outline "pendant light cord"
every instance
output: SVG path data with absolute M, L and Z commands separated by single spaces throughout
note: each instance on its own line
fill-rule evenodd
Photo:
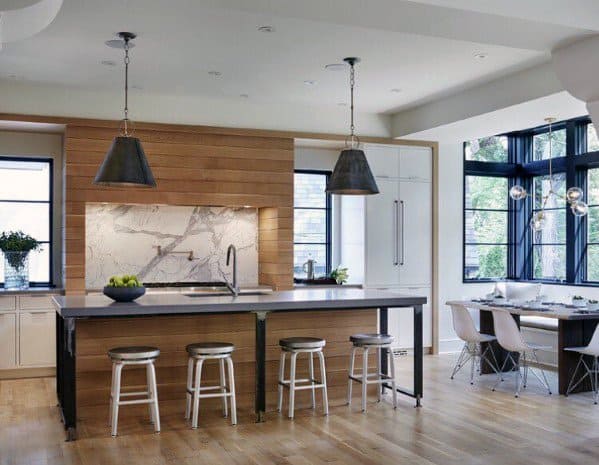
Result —
M 124 133 L 125 137 L 129 136 L 128 127 L 128 121 L 129 123 L 128 114 L 128 69 L 130 60 L 129 55 L 129 38 L 125 36 L 124 41 L 124 47 L 125 55 L 124 59 L 125 69 L 125 78 L 124 101 Z
M 350 109 L 351 113 L 350 126 L 350 135 L 352 147 L 353 147 L 355 136 L 354 112 L 354 95 L 355 77 L 355 73 L 354 64 L 352 61 L 350 64 Z

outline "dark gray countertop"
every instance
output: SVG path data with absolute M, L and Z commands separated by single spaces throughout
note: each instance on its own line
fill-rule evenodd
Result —
M 107 317 L 207 313 L 278 311 L 324 310 L 390 307 L 407 307 L 426 304 L 426 297 L 402 295 L 386 291 L 349 288 L 336 288 L 316 289 L 312 288 L 273 292 L 265 295 L 211 296 L 190 297 L 182 294 L 148 294 L 131 303 L 117 303 L 102 295 L 54 296 L 56 311 L 64 317 Z

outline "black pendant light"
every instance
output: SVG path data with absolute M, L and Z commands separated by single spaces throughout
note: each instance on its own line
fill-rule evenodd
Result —
M 129 49 L 135 45 L 129 42 L 137 36 L 129 32 L 119 32 L 120 40 L 112 40 L 105 43 L 111 47 L 124 49 L 125 54 L 124 62 L 125 66 L 124 118 L 122 122 L 122 135 L 115 137 L 94 180 L 94 184 L 115 187 L 156 187 L 156 183 L 139 139 L 130 134 L 131 122 L 128 118 L 128 81 Z
M 350 91 L 351 105 L 350 144 L 342 151 L 337 161 L 326 190 L 327 193 L 342 195 L 367 195 L 378 194 L 379 192 L 376 182 L 368 164 L 364 151 L 359 148 L 359 138 L 355 135 L 354 116 L 354 96 L 355 74 L 354 65 L 360 61 L 359 58 L 349 57 L 343 60 L 350 65 Z

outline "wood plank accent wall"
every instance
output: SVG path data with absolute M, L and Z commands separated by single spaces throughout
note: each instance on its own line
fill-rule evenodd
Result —
M 220 206 L 240 207 L 249 205 L 260 209 L 260 283 L 271 285 L 278 289 L 292 288 L 293 236 L 293 192 L 294 138 L 245 134 L 206 133 L 205 128 L 173 125 L 154 125 L 150 128 L 141 127 L 135 134 L 141 141 L 158 184 L 156 189 L 133 188 L 119 189 L 96 186 L 91 183 L 117 131 L 115 122 L 114 128 L 107 128 L 105 121 L 68 124 L 65 133 L 65 206 L 64 283 L 67 294 L 82 293 L 85 289 L 85 204 L 102 202 L 119 203 Z
M 193 342 L 221 340 L 234 343 L 236 347 L 234 354 L 236 389 L 239 406 L 248 413 L 252 411 L 255 389 L 255 318 L 253 314 L 225 314 L 221 315 L 203 315 L 79 320 L 77 324 L 77 384 L 78 416 L 82 418 L 93 415 L 95 405 L 107 413 L 112 366 L 106 352 L 113 347 L 127 345 L 151 345 L 161 348 L 161 354 L 156 363 L 159 398 L 162 402 L 172 400 L 184 411 L 187 362 L 185 346 Z M 270 313 L 267 318 L 267 341 L 266 366 L 267 406 L 271 410 L 276 407 L 277 380 L 280 351 L 278 344 L 280 338 L 300 335 L 326 338 L 327 343 L 324 352 L 326 357 L 328 390 L 332 403 L 344 403 L 346 394 L 348 359 L 351 345 L 348 340 L 351 334 L 361 332 L 377 332 L 377 310 L 348 310 L 344 311 L 315 311 L 296 313 Z M 145 370 L 132 367 L 124 369 L 123 385 L 133 390 L 144 390 Z M 209 363 L 203 382 L 217 384 L 218 376 L 217 365 Z M 297 393 L 297 407 L 307 407 L 310 399 L 308 391 Z M 306 355 L 298 358 L 298 377 L 307 375 Z M 220 399 L 206 400 L 207 408 L 220 409 Z M 148 411 L 144 408 L 138 412 L 144 416 Z M 374 367 L 374 356 L 369 363 Z M 319 376 L 318 363 L 315 374 Z M 356 397 L 361 392 L 356 388 Z M 316 399 L 320 406 L 320 396 Z

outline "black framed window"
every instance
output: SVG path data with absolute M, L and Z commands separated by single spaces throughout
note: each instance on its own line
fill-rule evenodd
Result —
M 505 277 L 512 280 L 539 281 L 560 284 L 599 286 L 599 139 L 593 124 L 587 116 L 553 123 L 551 137 L 548 125 L 471 141 L 464 142 L 464 260 L 463 267 L 464 283 Z M 502 193 L 507 181 L 507 189 L 517 184 L 525 188 L 530 196 L 518 201 L 507 198 L 507 207 L 496 207 L 476 207 L 472 197 L 477 195 L 477 189 L 486 192 L 483 197 L 494 190 L 493 186 L 482 187 L 485 180 L 502 178 Z M 570 211 L 570 206 L 561 198 L 569 187 L 580 187 L 585 193 L 584 201 L 589 205 L 589 215 L 577 218 Z M 499 267 L 494 267 L 494 272 L 485 271 L 487 254 L 483 248 L 485 244 L 489 248 L 494 247 L 495 254 L 507 260 L 506 272 L 502 274 Z M 536 231 L 530 227 L 531 218 L 542 209 L 545 213 L 543 229 Z M 544 201 L 551 187 L 559 196 L 550 196 Z M 503 218 L 497 218 L 500 213 L 507 216 L 507 227 Z M 553 177 L 549 182 L 550 158 Z M 494 243 L 482 243 L 492 236 Z M 491 210 L 484 219 L 482 212 Z M 507 248 L 499 254 L 499 246 Z M 507 229 L 507 241 L 502 242 Z
M 331 270 L 331 195 L 324 193 L 331 173 L 330 171 L 296 170 L 294 176 L 294 278 L 306 278 L 303 265 L 310 259 L 315 260 L 315 276 L 320 277 L 328 274 Z
M 478 176 L 466 175 L 464 185 L 464 280 L 487 280 L 507 277 L 508 257 L 508 179 L 503 177 Z
M 53 166 L 52 159 L 32 158 L 23 158 L 0 156 L 0 231 L 21 231 L 32 236 L 41 243 L 41 250 L 31 252 L 29 259 L 29 269 L 31 285 L 47 286 L 52 284 L 51 270 L 52 260 L 52 192 Z M 4 259 L 0 263 L 0 282 L 4 282 Z

